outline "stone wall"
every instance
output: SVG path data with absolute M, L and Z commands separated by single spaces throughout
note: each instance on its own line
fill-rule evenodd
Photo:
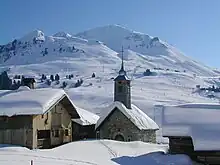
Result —
M 143 139 L 141 141 L 152 143 L 156 143 L 156 130 L 142 130 L 140 135 L 142 136 L 139 138 Z
M 99 131 L 99 135 L 101 139 L 114 139 L 115 141 L 115 138 L 117 135 L 121 135 L 124 139 L 124 141 L 140 141 L 156 143 L 156 134 L 154 130 L 142 130 L 142 131 L 137 128 L 123 113 L 116 108 L 116 109 L 111 112 L 113 113 L 109 115 L 105 120 L 97 131 Z
M 116 81 L 114 87 L 114 101 L 118 101 L 123 103 L 127 108 L 131 108 L 131 93 L 130 82 L 125 81 L 127 82 L 125 83 L 126 82 L 121 83 L 120 81 L 120 83 Z M 121 88 L 121 91 L 118 89 Z M 127 83 L 129 84 L 126 84 Z

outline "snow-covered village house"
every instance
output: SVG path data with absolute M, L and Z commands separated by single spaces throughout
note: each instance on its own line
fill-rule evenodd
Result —
M 112 139 L 122 141 L 140 141 L 156 143 L 156 132 L 159 128 L 157 124 L 149 117 L 135 105 L 131 104 L 131 80 L 127 76 L 125 69 L 124 71 L 123 54 L 122 56 L 122 61 L 121 68 L 118 76 L 114 80 L 114 101 L 107 109 L 103 110 L 103 113 L 96 125 L 97 137 L 103 139 Z
M 66 143 L 72 141 L 72 120 L 76 119 L 80 119 L 80 116 L 84 117 L 82 113 L 80 115 L 77 111 L 76 108 L 67 95 L 63 90 L 59 89 L 30 89 L 27 87 L 22 86 L 17 90 L 4 90 L 0 91 L 0 144 L 12 144 L 24 146 L 30 148 L 48 148 Z
M 34 78 L 32 77 L 24 77 L 22 80 L 23 86 L 27 86 L 31 89 L 34 89 L 35 88 L 35 84 L 36 82 Z
M 155 105 L 155 111 L 161 112 L 161 116 L 162 136 L 168 138 L 169 138 L 169 149 L 170 153 L 175 154 L 185 154 L 197 161 L 201 161 L 206 164 L 220 164 L 220 126 L 219 128 L 220 122 L 219 118 L 220 114 L 220 103 L 187 103 L 189 104 L 171 105 Z
M 99 116 L 83 109 L 78 107 L 76 107 L 76 109 L 80 117 L 81 118 L 72 119 L 72 137 L 73 141 L 75 141 L 83 139 L 96 139 L 95 126 L 99 118 Z

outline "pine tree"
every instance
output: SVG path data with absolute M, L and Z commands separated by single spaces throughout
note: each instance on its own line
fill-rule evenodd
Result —
M 60 80 L 60 78 L 58 74 L 55 75 L 55 80 L 58 81 Z
M 67 85 L 68 84 L 64 81 L 63 80 L 62 87 L 63 88 L 65 88 Z
M 151 69 L 146 69 L 145 73 L 144 71 L 144 76 L 149 76 L 153 73 L 149 70 Z
M 54 75 L 51 75 L 50 78 L 51 81 L 54 81 Z
M 46 80 L 47 79 L 46 75 L 42 74 L 41 80 Z
M 83 82 L 83 79 L 80 79 L 80 86 Z
M 21 81 L 19 79 L 17 82 L 18 87 L 19 86 L 21 85 Z
M 12 81 L 8 76 L 7 72 L 5 70 L 0 76 L 0 89 L 3 90 L 9 90 L 10 89 L 12 85 Z

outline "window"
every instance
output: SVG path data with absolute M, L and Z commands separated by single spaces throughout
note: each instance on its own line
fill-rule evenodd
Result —
M 69 136 L 69 130 L 67 129 L 65 129 L 65 136 Z
M 118 91 L 119 93 L 123 92 L 123 86 L 118 86 Z
M 37 130 L 37 139 L 45 139 L 48 138 L 46 139 L 50 138 L 50 130 Z
M 54 130 L 54 137 L 59 137 L 59 130 Z

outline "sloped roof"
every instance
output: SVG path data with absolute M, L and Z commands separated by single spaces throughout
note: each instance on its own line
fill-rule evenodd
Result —
M 159 109 L 161 120 L 162 132 L 162 136 L 167 137 L 177 136 L 180 137 L 191 137 L 193 142 L 194 150 L 197 151 L 219 151 L 220 149 L 220 122 L 219 118 L 220 114 L 220 103 L 187 103 L 189 104 L 171 105 L 160 105 L 161 109 Z
M 116 81 L 129 80 L 129 78 L 125 75 L 119 75 L 113 80 Z
M 218 103 L 185 103 L 187 104 L 173 105 L 173 107 L 186 108 L 198 108 L 213 109 L 217 109 L 215 108 L 220 109 L 220 104 Z
M 96 125 L 96 130 L 99 127 L 110 114 L 115 108 L 117 108 L 136 126 L 141 130 L 147 130 L 151 129 L 155 130 L 160 128 L 159 127 L 153 120 L 137 107 L 136 106 L 132 104 L 131 107 L 131 109 L 127 109 L 121 102 L 115 101 L 104 111 L 105 113 L 101 116 Z
M 36 89 L 30 89 L 25 87 L 21 87 L 17 90 L 0 90 L 0 115 L 12 116 L 13 115 L 27 115 L 42 114 L 48 111 L 56 102 L 60 101 L 63 97 L 68 97 L 64 91 L 65 90 L 48 88 Z M 72 106 L 74 106 L 71 101 Z
M 81 118 L 75 119 L 73 119 L 71 120 L 79 124 L 84 126 L 87 125 L 91 125 L 96 124 L 99 118 L 99 116 L 93 113 L 78 107 L 76 107 L 76 110 L 80 117 Z

